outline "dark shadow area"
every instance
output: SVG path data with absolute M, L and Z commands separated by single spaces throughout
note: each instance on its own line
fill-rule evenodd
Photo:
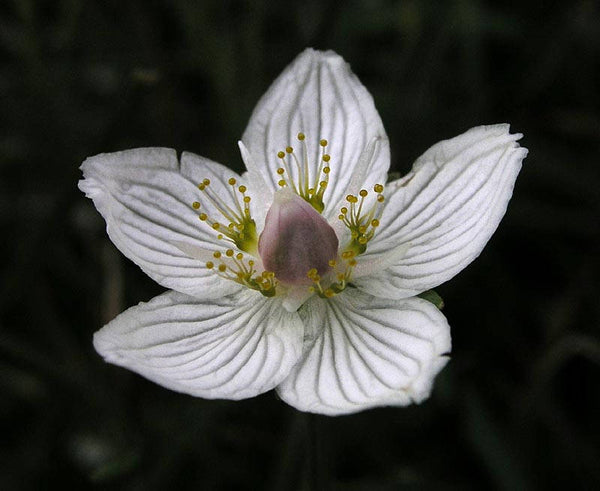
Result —
M 333 489 L 356 490 L 429 489 L 600 489 L 600 303 L 598 299 L 600 268 L 600 9 L 594 1 L 553 2 L 415 1 L 288 2 L 224 1 L 14 1 L 0 6 L 0 212 L 2 272 L 0 314 L 0 488 L 6 490 L 69 489 Z M 239 171 L 243 166 L 236 144 L 257 101 L 281 70 L 308 45 L 341 53 L 374 97 L 392 144 L 392 170 L 404 173 L 430 145 L 481 124 L 509 122 L 529 151 L 505 219 L 481 256 L 457 277 L 438 288 L 453 332 L 452 360 L 437 379 L 432 397 L 420 406 L 378 409 L 340 418 L 305 415 L 279 401 L 273 392 L 245 401 L 207 401 L 171 392 L 123 369 L 104 363 L 91 344 L 92 334 L 121 311 L 164 291 L 118 252 L 107 237 L 104 221 L 77 187 L 80 164 L 87 156 L 135 147 L 164 146 L 201 154 Z

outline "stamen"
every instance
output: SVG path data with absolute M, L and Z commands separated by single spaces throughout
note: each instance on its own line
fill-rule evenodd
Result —
M 236 253 L 231 249 L 226 249 L 224 255 L 219 251 L 213 252 L 213 257 L 220 262 L 216 268 L 215 274 L 225 279 L 230 280 L 249 288 L 260 292 L 263 296 L 270 297 L 275 296 L 278 283 L 273 272 L 265 271 L 259 274 L 254 267 L 255 263 L 253 259 L 246 260 L 244 254 L 240 252 Z M 212 261 L 207 261 L 206 268 L 213 270 L 216 264 Z
M 352 275 L 353 269 L 356 265 L 355 252 L 348 249 L 341 254 L 342 264 L 335 260 L 329 261 L 329 265 L 335 270 L 335 278 L 337 281 L 332 282 L 327 288 L 323 288 L 322 279 L 314 268 L 308 271 L 307 277 L 313 281 L 313 286 L 309 287 L 309 291 L 318 295 L 323 298 L 330 298 L 344 291 L 350 281 Z
M 229 194 L 233 203 L 233 208 L 220 196 L 210 188 L 210 179 L 205 179 L 198 185 L 198 189 L 202 191 L 207 200 L 213 205 L 226 221 L 222 223 L 209 216 L 204 212 L 199 213 L 198 217 L 216 231 L 219 231 L 218 238 L 223 239 L 235 245 L 243 251 L 256 254 L 257 250 L 258 236 L 255 223 L 251 216 L 250 209 L 251 197 L 246 195 L 247 189 L 245 185 L 239 185 L 236 189 L 237 183 L 236 178 L 232 177 L 227 181 L 230 187 Z M 199 210 L 202 206 L 198 200 L 192 203 L 193 210 Z
M 338 217 L 350 231 L 351 235 L 351 240 L 344 249 L 347 251 L 352 251 L 357 255 L 364 253 L 366 250 L 368 242 L 372 239 L 376 229 L 379 225 L 383 207 L 384 197 L 382 193 L 385 188 L 380 184 L 376 184 L 372 190 L 377 193 L 375 203 L 370 206 L 368 210 L 364 211 L 366 205 L 365 200 L 370 193 L 364 189 L 360 190 L 358 197 L 354 195 L 347 195 L 346 198 L 348 205 L 341 208 Z
M 297 194 L 303 198 L 320 213 L 323 211 L 324 207 L 323 197 L 328 185 L 329 176 L 331 169 L 328 164 L 331 158 L 326 152 L 326 148 L 328 144 L 327 140 L 322 139 L 318 142 L 321 148 L 319 164 L 316 173 L 311 176 L 311 166 L 308 155 L 308 148 L 306 144 L 306 135 L 301 132 L 297 134 L 297 138 L 301 145 L 301 157 L 299 158 L 292 146 L 287 146 L 284 151 L 278 151 L 277 156 L 281 161 L 281 165 L 276 172 L 280 178 L 277 182 L 280 187 L 288 186 Z M 295 166 L 297 178 L 295 180 L 291 170 Z

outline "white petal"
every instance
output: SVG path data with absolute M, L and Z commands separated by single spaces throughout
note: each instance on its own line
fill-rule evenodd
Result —
M 449 327 L 445 318 L 432 304 L 417 297 L 399 301 L 380 299 L 348 290 L 327 302 L 315 296 L 303 307 L 306 337 L 305 342 L 312 342 L 302 359 L 276 390 L 284 401 L 300 410 L 333 415 L 356 412 L 375 406 L 404 405 L 421 401 L 429 396 L 434 378 L 448 360 L 447 354 L 451 346 Z
M 341 57 L 330 51 L 322 52 L 307 49 L 293 61 L 276 80 L 257 105 L 242 139 L 252 156 L 256 169 L 247 169 L 263 175 L 273 190 L 277 189 L 278 176 L 275 170 L 281 165 L 276 153 L 290 144 L 302 157 L 301 146 L 296 138 L 299 132 L 305 132 L 309 160 L 316 168 L 320 160 L 319 139 L 328 139 L 327 151 L 331 156 L 329 186 L 325 194 L 326 208 L 323 215 L 330 216 L 337 204 L 349 192 L 357 193 L 360 189 L 352 190 L 347 189 L 359 162 L 365 167 L 360 170 L 368 177 L 366 184 L 384 181 L 389 165 L 389 144 L 381 121 L 371 96 Z M 370 158 L 361 160 L 364 151 Z M 375 146 L 366 151 L 370 142 Z
M 224 297 L 208 302 L 175 292 L 169 292 L 129 309 L 96 333 L 94 337 L 94 347 L 107 361 L 127 368 L 169 389 L 205 398 L 241 399 L 251 397 L 271 389 L 286 376 L 301 354 L 302 348 L 303 327 L 298 314 L 286 312 L 276 299 L 266 299 L 256 292 L 246 291 L 239 294 Z
M 218 242 L 214 230 L 198 219 L 198 214 L 190 205 L 197 200 L 206 205 L 196 185 L 205 176 L 212 180 L 211 186 L 224 187 L 219 181 L 223 179 L 224 167 L 191 154 L 183 154 L 181 169 L 174 150 L 159 148 L 143 148 L 89 157 L 81 166 L 85 178 L 78 185 L 94 203 L 106 221 L 108 234 L 117 247 L 151 277 L 163 286 L 191 295 L 218 296 L 238 290 L 239 286 L 232 282 L 222 280 L 196 259 L 189 256 L 175 244 L 183 242 L 210 250 L 223 249 L 223 242 Z M 208 206 L 208 213 L 217 214 L 213 207 Z M 232 173 L 227 171 L 228 178 Z
M 369 260 L 380 256 L 400 244 L 411 244 L 406 253 L 391 267 L 372 275 L 357 279 L 355 285 L 374 295 L 386 298 L 405 298 L 437 286 L 454 276 L 478 256 L 496 229 L 506 210 L 522 161 L 528 153 L 515 142 L 523 135 L 509 133 L 509 125 L 476 127 L 455 138 L 436 144 L 417 160 L 410 174 L 386 187 L 386 204 L 380 226 L 363 259 Z

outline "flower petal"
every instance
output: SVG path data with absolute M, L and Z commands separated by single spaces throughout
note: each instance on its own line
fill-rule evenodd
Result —
M 333 415 L 356 412 L 375 406 L 405 405 L 428 398 L 434 378 L 447 362 L 451 343 L 449 327 L 445 318 L 432 304 L 417 297 L 398 301 L 386 300 L 348 290 L 328 302 L 314 296 L 304 308 L 305 338 L 311 343 L 303 358 L 276 390 L 284 401 L 300 410 Z
M 515 142 L 523 136 L 509 133 L 509 124 L 476 127 L 453 139 L 440 142 L 432 147 L 416 161 L 411 172 L 403 178 L 388 185 L 386 189 L 386 205 L 377 234 L 364 255 L 366 261 L 382 255 L 401 244 L 409 244 L 407 251 L 394 265 L 374 274 L 356 279 L 355 284 L 368 293 L 386 298 L 402 298 L 414 295 L 437 286 L 454 276 L 478 256 L 496 229 L 506 210 L 521 163 L 528 153 Z
M 238 290 L 240 285 L 222 280 L 196 259 L 186 255 L 176 243 L 187 243 L 210 250 L 224 247 L 223 242 L 218 242 L 215 232 L 205 223 L 199 222 L 197 212 L 190 206 L 201 194 L 196 185 L 201 178 L 208 177 L 218 186 L 223 178 L 224 167 L 191 154 L 183 154 L 181 168 L 174 150 L 161 148 L 143 148 L 99 155 L 86 159 L 81 168 L 85 177 L 78 185 L 94 203 L 106 221 L 109 237 L 121 251 L 151 277 L 163 286 L 191 295 L 218 296 Z M 208 204 L 208 212 L 216 215 L 215 209 Z M 227 176 L 234 175 L 228 169 Z
M 322 52 L 307 49 L 294 60 L 275 81 L 256 106 L 242 140 L 254 158 L 249 161 L 259 168 L 248 171 L 262 174 L 273 190 L 278 189 L 277 182 L 280 178 L 275 171 L 281 165 L 276 153 L 289 145 L 298 147 L 297 133 L 302 132 L 306 133 L 307 157 L 316 170 L 321 157 L 319 139 L 328 139 L 327 153 L 331 155 L 329 185 L 325 194 L 326 208 L 323 214 L 327 216 L 335 212 L 335 207 L 348 192 L 359 192 L 347 189 L 357 169 L 367 177 L 366 185 L 384 181 L 389 165 L 389 144 L 380 118 L 376 110 L 371 96 L 341 57 L 330 51 Z
M 206 301 L 171 291 L 129 309 L 96 333 L 94 337 L 94 347 L 107 361 L 127 368 L 169 389 L 205 398 L 241 399 L 255 396 L 274 387 L 286 376 L 301 354 L 302 348 L 303 327 L 299 315 L 285 311 L 277 300 L 268 300 L 255 292 L 246 291 L 210 301 Z

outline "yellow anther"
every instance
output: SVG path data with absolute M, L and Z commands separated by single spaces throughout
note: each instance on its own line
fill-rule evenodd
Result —
M 366 226 L 362 225 L 363 226 L 359 226 L 358 231 L 360 234 L 364 234 L 366 232 L 367 228 Z
M 236 183 L 237 182 L 235 178 L 231 177 L 233 178 L 229 178 L 228 182 L 230 186 L 231 184 L 233 187 Z
M 381 193 L 383 191 L 384 187 L 384 186 L 380 184 L 376 184 L 374 187 L 374 191 L 377 193 Z
M 254 266 L 255 263 L 254 260 L 250 260 L 249 259 L 248 264 L 250 267 Z
M 285 151 L 289 154 L 293 153 L 293 148 L 291 146 L 287 146 L 289 147 L 286 147 Z
M 327 181 L 321 181 L 320 180 L 319 185 L 321 188 L 326 188 L 328 184 Z
M 212 228 L 215 230 L 219 230 L 221 226 L 220 223 L 216 222 L 212 224 Z
M 243 202 L 246 203 L 250 203 L 251 199 L 249 196 L 245 196 L 243 199 Z
M 334 290 L 330 288 L 328 288 L 324 291 L 324 295 L 328 298 L 330 298 L 334 296 L 335 294 Z
M 322 158 L 323 161 L 325 162 L 329 162 L 331 158 L 330 155 L 326 154 L 324 154 Z
M 236 253 L 236 259 L 241 260 L 243 259 L 243 255 L 242 253 L 238 253 L 237 255 Z
M 205 186 L 209 186 L 210 184 L 210 180 L 207 178 L 205 178 L 202 182 L 203 185 Z
M 247 190 L 246 186 L 244 185 L 240 185 L 238 189 L 240 193 L 245 193 Z
M 333 260 L 328 261 L 329 266 L 331 267 L 335 267 L 337 263 L 335 259 L 331 259 Z
M 350 203 L 356 203 L 358 200 L 356 196 L 352 195 L 347 195 L 346 197 L 346 201 L 348 201 Z
M 287 185 L 287 183 L 284 179 L 278 181 L 278 185 L 281 187 L 283 187 Z
M 234 255 L 234 251 L 231 249 L 227 249 L 225 252 L 226 256 L 228 257 L 232 257 Z
M 325 174 L 329 174 L 331 169 L 329 168 L 331 167 L 326 166 L 328 167 L 324 167 L 323 169 L 323 173 Z
M 204 190 L 206 186 L 202 183 L 199 183 L 201 184 L 197 184 L 199 185 L 197 186 L 199 190 L 204 191 Z
M 214 263 L 212 261 L 208 261 L 206 264 L 206 266 L 208 269 L 212 269 L 214 267 Z
M 361 191 L 360 189 L 359 195 L 364 198 L 365 197 L 368 195 L 368 191 L 364 189 L 362 189 Z
M 377 201 L 381 203 L 384 202 L 385 199 L 383 195 L 378 195 L 377 197 Z
M 220 251 L 216 251 L 213 253 L 213 257 L 217 259 L 219 259 L 222 255 Z
M 373 219 L 371 222 L 371 226 L 374 227 L 378 227 L 380 225 L 380 221 L 377 219 Z
M 202 221 L 206 221 L 208 217 L 206 213 L 200 213 L 199 215 L 199 219 Z
M 339 214 L 338 217 L 339 220 L 344 220 L 345 216 L 344 214 Z
M 199 209 L 201 205 L 200 204 L 200 203 L 196 201 L 192 203 L 192 207 L 197 210 L 198 209 Z
M 225 264 L 220 264 L 218 267 L 219 272 L 223 273 L 224 272 L 225 272 L 227 268 Z
M 357 261 L 353 258 L 348 261 L 348 265 L 352 267 L 356 266 Z
M 327 140 L 323 139 L 321 139 L 319 143 L 320 145 L 320 146 L 324 147 L 327 146 L 328 143 Z
M 344 207 L 343 207 L 340 209 L 341 213 L 346 214 L 348 212 L 348 208 Z
M 297 135 L 298 140 L 303 141 L 305 138 L 305 134 L 301 132 Z
M 283 159 L 285 157 L 285 153 L 283 151 L 279 151 L 277 154 L 277 157 L 281 159 Z
M 276 174 L 283 175 L 285 173 L 285 169 L 280 167 L 281 168 L 278 168 L 276 172 L 278 173 Z
M 368 241 L 367 237 L 366 237 L 363 235 L 358 238 L 358 242 L 363 245 L 367 243 Z

